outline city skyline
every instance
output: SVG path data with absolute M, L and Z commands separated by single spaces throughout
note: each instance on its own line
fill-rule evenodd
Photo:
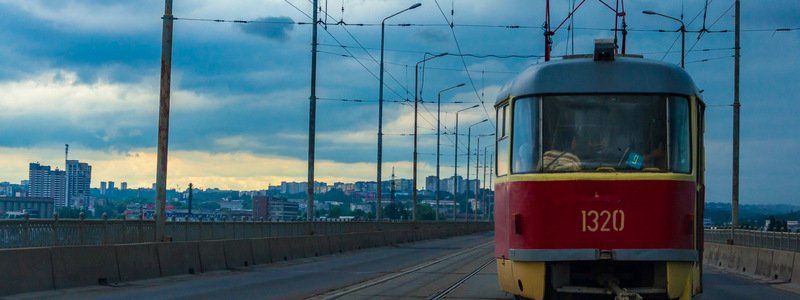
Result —
M 24 180 L 28 162 L 36 161 L 55 166 L 62 160 L 61 144 L 70 143 L 72 155 L 92 164 L 94 178 L 125 179 L 133 187 L 148 186 L 155 181 L 155 149 L 162 2 L 71 2 L 59 5 L 38 1 L 9 1 L 0 2 L 0 10 L 6 16 L 0 34 L 16 44 L 0 46 L 0 51 L 7 59 L 0 63 L 0 87 L 9 92 L 0 96 L 0 142 L 0 176 L 9 181 Z M 310 25 L 288 24 L 270 26 L 176 20 L 171 142 L 168 187 L 192 183 L 202 186 L 249 190 L 284 181 L 306 181 L 306 146 Z M 752 203 L 794 203 L 800 190 L 791 162 L 800 145 L 793 133 L 800 125 L 791 95 L 798 94 L 797 49 L 800 39 L 795 32 L 744 32 L 742 46 L 742 201 Z M 376 143 L 377 81 L 348 54 L 355 57 L 376 74 L 378 66 L 370 59 L 379 45 L 379 30 L 373 26 L 355 27 L 331 26 L 320 34 L 317 178 L 325 182 L 375 180 Z M 429 63 L 421 90 L 424 103 L 420 109 L 420 178 L 435 173 L 433 100 L 439 90 L 462 82 L 467 85 L 444 95 L 442 124 L 452 133 L 455 111 L 482 99 L 484 106 L 461 114 L 463 125 L 491 116 L 497 90 L 525 67 L 540 61 L 536 56 L 518 59 L 445 57 Z M 732 82 L 731 36 L 726 33 L 705 34 L 687 56 L 687 67 L 707 101 L 707 200 L 723 202 L 730 201 L 730 149 Z M 422 53 L 406 51 L 458 52 L 448 27 L 391 27 L 387 27 L 387 101 L 384 128 L 384 181 L 393 165 L 399 177 L 410 178 L 412 110 L 398 100 L 412 98 L 413 85 L 405 66 L 420 60 Z M 455 18 L 461 23 L 523 25 L 526 29 L 454 27 L 465 54 L 542 55 L 541 25 L 530 20 L 542 20 L 542 9 L 525 1 L 493 2 L 466 0 L 454 2 Z M 306 21 L 305 16 L 282 1 L 244 1 L 222 5 L 213 1 L 176 2 L 175 17 L 221 19 Z M 676 33 L 630 31 L 628 53 L 644 53 L 644 57 L 678 64 L 680 52 L 668 46 L 678 37 Z M 764 29 L 796 26 L 797 11 L 744 2 L 743 28 Z M 672 15 L 681 15 L 681 3 L 628 3 L 630 28 L 675 30 L 673 23 L 639 13 L 650 9 Z M 410 1 L 348 3 L 343 19 L 350 23 L 375 23 L 377 16 L 409 6 Z M 398 17 L 392 22 L 443 24 L 443 18 L 432 1 Z M 586 6 L 576 18 L 576 27 L 607 28 L 603 6 Z M 714 31 L 733 28 L 727 3 L 711 3 L 708 26 Z M 593 39 L 611 36 L 606 30 L 575 30 L 575 53 L 590 53 Z M 702 1 L 684 3 L 688 29 L 699 30 L 703 18 L 689 22 L 702 7 Z M 554 54 L 569 53 L 565 31 L 555 35 Z M 452 141 L 443 136 L 442 159 L 448 166 L 452 160 Z M 489 122 L 473 129 L 484 135 L 493 131 Z M 565 16 L 566 4 L 556 3 L 552 13 Z M 689 49 L 697 40 L 696 33 L 686 35 Z M 459 156 L 459 174 L 466 174 L 466 165 Z M 505 17 L 500 21 L 485 13 L 487 9 Z M 341 18 L 338 8 L 330 10 L 333 19 Z M 310 11 L 307 2 L 296 3 L 301 10 Z M 361 99 L 367 102 L 344 102 L 335 99 Z M 333 38 L 353 48 L 341 49 Z M 98 19 L 80 17 L 88 14 L 102 16 Z M 442 174 L 451 174 L 452 166 L 445 167 Z M 491 43 L 480 42 L 492 35 Z M 351 39 L 345 27 L 358 41 Z

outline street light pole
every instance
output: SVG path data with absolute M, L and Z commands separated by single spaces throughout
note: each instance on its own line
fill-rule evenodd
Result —
M 424 62 L 440 57 L 448 55 L 448 53 L 442 53 L 429 57 L 425 57 L 430 54 L 425 52 L 424 59 L 416 63 L 415 68 L 415 74 L 414 81 L 415 79 L 414 102 L 414 118 L 413 141 L 413 166 L 412 198 L 412 221 L 417 221 L 417 188 L 418 176 L 417 171 L 418 163 L 418 117 L 419 95 L 418 89 L 419 65 Z
M 685 23 L 680 19 L 667 15 L 656 12 L 650 10 L 646 10 L 641 13 L 648 15 L 655 15 L 659 16 L 679 22 L 681 26 L 678 31 L 681 33 L 681 38 L 682 42 L 681 49 L 681 68 L 685 68 L 685 40 L 686 30 Z
M 454 160 L 453 193 L 453 221 L 457 221 L 457 206 L 458 182 L 457 178 L 458 172 L 458 139 L 459 135 L 458 133 L 459 113 L 471 109 L 476 108 L 480 105 L 475 105 L 462 109 L 456 112 L 454 133 L 455 137 L 454 150 Z
M 478 218 L 477 216 L 478 214 L 478 208 L 480 207 L 478 203 L 479 185 L 478 179 L 479 177 L 480 147 L 480 137 L 482 136 L 478 136 L 477 140 L 476 149 L 476 162 L 475 167 L 476 171 L 475 180 L 475 209 L 473 215 L 473 220 L 477 222 Z
M 467 161 L 467 171 L 465 195 L 465 221 L 469 221 L 469 205 L 468 207 L 470 189 L 469 182 L 470 171 L 469 173 L 470 164 L 471 130 L 471 128 L 485 122 L 489 119 L 485 119 L 473 124 L 468 127 Z M 477 173 L 476 176 L 477 178 Z
M 463 83 L 457 85 L 443 89 L 444 90 L 439 91 L 437 98 L 437 138 L 436 161 L 436 180 L 435 199 L 436 207 L 435 211 L 436 215 L 436 220 L 439 220 L 440 191 L 440 185 L 441 181 L 440 174 L 440 150 L 441 116 L 441 96 L 444 92 L 466 85 Z
M 383 110 L 384 78 L 384 59 L 385 25 L 386 20 L 407 11 L 421 6 L 420 2 L 410 6 L 410 7 L 384 18 L 381 23 L 380 63 L 379 88 L 379 101 L 378 124 L 377 170 L 377 192 L 376 215 L 376 221 L 381 220 L 382 198 L 382 136 L 383 138 L 382 129 Z

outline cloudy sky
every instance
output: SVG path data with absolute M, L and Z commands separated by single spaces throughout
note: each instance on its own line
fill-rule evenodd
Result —
M 71 144 L 71 157 L 93 164 L 93 187 L 106 180 L 128 181 L 131 186 L 149 186 L 154 180 L 162 1 L 38 0 L 0 0 L 0 169 L 0 181 L 17 182 L 27 177 L 27 164 L 33 160 L 63 168 L 63 144 Z M 284 180 L 304 180 L 306 167 L 311 26 L 291 22 L 307 22 L 312 7 L 308 0 L 238 0 L 175 0 L 174 14 L 177 18 L 259 20 L 263 23 L 246 24 L 175 20 L 169 179 L 169 187 L 185 187 L 192 181 L 196 186 L 241 189 L 261 189 Z M 468 85 L 445 95 L 442 120 L 448 131 L 453 129 L 455 111 L 481 100 L 487 105 L 461 114 L 462 126 L 485 119 L 500 86 L 526 67 L 541 61 L 542 48 L 543 1 L 438 0 L 443 12 L 457 24 L 523 25 L 519 28 L 456 26 L 452 33 L 435 1 L 424 0 L 421 7 L 391 19 L 390 23 L 430 24 L 416 27 L 386 27 L 387 101 L 413 98 L 413 66 L 426 51 L 458 53 L 454 33 L 463 53 L 500 55 L 483 58 L 449 56 L 429 62 L 422 90 L 424 100 L 435 100 L 437 90 L 459 83 Z M 742 35 L 742 200 L 751 203 L 797 203 L 800 186 L 798 166 L 800 109 L 797 103 L 800 87 L 800 32 L 745 31 Z M 377 115 L 378 67 L 380 27 L 330 25 L 320 31 L 318 97 L 317 175 L 323 181 L 375 180 Z M 733 73 L 733 33 L 708 33 L 699 40 L 692 32 L 688 40 L 687 69 L 704 92 L 708 108 L 708 200 L 725 202 L 730 198 L 731 110 Z M 394 166 L 399 177 L 410 177 L 411 140 L 413 109 L 405 103 L 390 102 L 385 105 L 384 173 L 388 177 Z M 685 18 L 690 30 L 702 28 L 704 0 L 626 2 L 630 29 L 676 29 L 675 22 L 639 13 L 647 9 Z M 800 2 L 788 0 L 744 1 L 743 29 L 800 28 Z M 415 1 L 385 0 L 328 0 L 328 22 L 375 23 Z M 612 36 L 613 16 L 599 1 L 588 1 L 575 17 L 574 52 L 590 52 L 593 39 Z M 644 53 L 647 58 L 678 63 L 680 43 L 670 48 L 678 34 L 634 30 L 629 34 L 628 53 Z M 420 110 L 420 176 L 431 174 L 435 163 L 435 105 L 427 103 Z M 733 0 L 710 0 L 705 23 L 710 30 L 733 29 Z M 554 54 L 573 52 L 564 28 L 555 37 Z M 446 174 L 452 173 L 453 142 L 449 136 L 442 139 Z M 553 22 L 559 22 L 566 14 L 570 0 L 554 1 Z M 491 123 L 474 127 L 479 134 L 492 132 Z M 325 99 L 364 99 L 368 102 L 344 102 Z

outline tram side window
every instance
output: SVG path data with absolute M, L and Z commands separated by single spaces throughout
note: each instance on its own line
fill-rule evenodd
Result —
M 538 145 L 539 127 L 539 99 L 528 98 L 516 100 L 514 106 L 514 113 L 512 157 L 512 173 L 530 173 L 535 171 L 538 163 L 540 154 Z
M 688 100 L 682 97 L 670 97 L 669 100 L 670 148 L 670 170 L 679 173 L 691 173 L 691 156 L 690 152 L 691 147 L 690 134 L 690 112 Z
M 508 174 L 508 169 L 509 139 L 508 135 L 509 131 L 508 125 L 509 121 L 509 110 L 507 104 L 497 109 L 497 118 L 498 122 L 497 131 L 497 154 L 496 158 L 497 176 L 503 176 Z

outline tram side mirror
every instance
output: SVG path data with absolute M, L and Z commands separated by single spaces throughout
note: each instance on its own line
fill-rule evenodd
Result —
M 615 59 L 615 55 L 616 47 L 613 39 L 596 39 L 594 45 L 595 45 L 594 50 L 594 61 L 612 61 Z
M 643 162 L 644 158 L 641 154 L 634 152 L 630 152 L 626 160 L 626 165 L 631 168 L 637 170 L 641 170 L 643 166 Z

